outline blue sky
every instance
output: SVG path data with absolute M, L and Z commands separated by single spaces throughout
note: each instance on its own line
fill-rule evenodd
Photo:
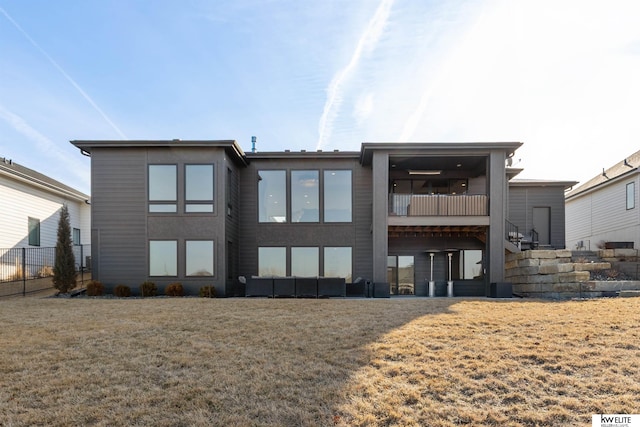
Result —
M 521 141 L 525 144 L 516 154 L 516 166 L 526 169 L 519 177 L 584 181 L 640 149 L 640 1 L 509 0 L 447 1 L 409 0 L 325 0 L 321 1 L 263 0 L 147 0 L 0 0 L 0 154 L 88 193 L 90 161 L 68 142 L 77 139 L 235 139 L 249 152 L 251 135 L 257 136 L 259 151 L 334 149 L 358 150 L 362 141 Z

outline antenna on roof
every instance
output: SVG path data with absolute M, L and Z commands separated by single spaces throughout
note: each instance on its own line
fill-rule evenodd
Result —
M 610 179 L 609 178 L 606 173 L 605 169 L 603 168 L 602 172 L 602 176 L 606 178 L 606 179 Z
M 626 158 L 624 160 L 624 165 L 628 167 L 633 168 L 633 166 L 628 162 Z
M 256 136 L 252 136 L 251 138 L 252 146 L 251 151 L 252 153 L 256 153 L 256 143 L 257 139 Z

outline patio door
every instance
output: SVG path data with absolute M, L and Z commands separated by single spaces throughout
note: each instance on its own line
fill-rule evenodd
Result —
M 388 257 L 387 278 L 390 285 L 390 291 L 391 295 L 415 295 L 415 269 L 414 256 L 397 256 L 393 255 Z
M 533 229 L 537 231 L 540 245 L 550 245 L 550 207 L 533 207 L 533 216 L 532 221 Z

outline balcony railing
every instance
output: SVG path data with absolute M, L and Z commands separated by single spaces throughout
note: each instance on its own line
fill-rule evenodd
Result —
M 440 194 L 436 195 L 414 194 L 390 194 L 389 201 L 389 214 L 399 216 L 486 216 L 488 213 L 488 197 L 485 195 L 444 195 Z

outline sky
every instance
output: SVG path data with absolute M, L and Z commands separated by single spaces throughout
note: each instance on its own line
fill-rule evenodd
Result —
M 361 142 L 476 142 L 519 141 L 525 143 L 514 155 L 514 167 L 525 169 L 517 178 L 586 181 L 640 149 L 640 3 L 636 0 L 449 0 L 227 0 L 0 0 L 0 156 L 45 174 L 83 192 L 90 194 L 90 160 L 68 141 L 87 139 L 236 139 L 246 152 L 251 151 L 251 137 L 256 135 L 258 151 L 307 150 L 359 150 Z

